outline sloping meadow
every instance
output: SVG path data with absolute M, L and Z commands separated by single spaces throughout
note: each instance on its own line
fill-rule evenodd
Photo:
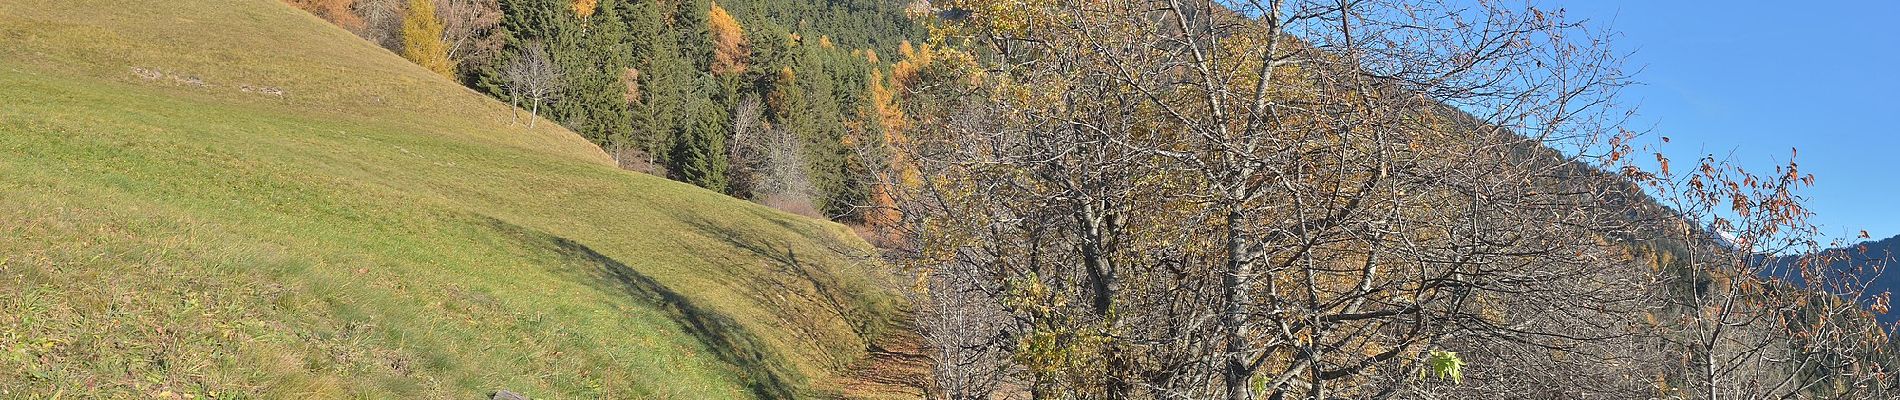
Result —
M 128 2 L 25 0 L 0 3 L 0 289 L 0 396 L 221 397 L 473 397 L 504 389 L 538 397 L 711 398 L 822 396 L 838 389 L 821 383 L 863 355 L 868 339 L 882 332 L 898 305 L 869 248 L 840 225 L 794 216 L 664 179 L 617 170 L 601 151 L 552 122 L 526 129 L 527 116 L 430 73 L 307 14 L 271 1 Z

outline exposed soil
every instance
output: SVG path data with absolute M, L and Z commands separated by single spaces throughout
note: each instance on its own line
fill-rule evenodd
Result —
M 868 357 L 860 361 L 838 379 L 835 386 L 840 389 L 839 397 L 843 399 L 917 399 L 925 397 L 925 388 L 929 381 L 930 359 L 925 348 L 925 341 L 918 333 L 909 318 L 902 318 L 891 330 L 875 341 L 870 348 Z

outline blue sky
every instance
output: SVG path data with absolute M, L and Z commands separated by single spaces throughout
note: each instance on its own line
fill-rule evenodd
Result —
M 1614 46 L 1631 54 L 1627 67 L 1640 70 L 1635 79 L 1643 84 L 1624 91 L 1625 100 L 1641 110 L 1632 125 L 1672 139 L 1662 150 L 1679 164 L 1687 164 L 1702 155 L 1731 156 L 1753 170 L 1771 173 L 1774 165 L 1787 162 L 1791 148 L 1798 148 L 1800 169 L 1817 176 L 1817 184 L 1806 192 L 1817 223 L 1832 237 L 1844 237 L 1865 229 L 1877 239 L 1900 234 L 1900 101 L 1891 96 L 1900 95 L 1900 37 L 1900 1 L 1823 1 L 1801 2 L 1618 0 L 1539 2 L 1543 8 L 1564 8 L 1572 19 L 1583 18 L 1621 33 Z

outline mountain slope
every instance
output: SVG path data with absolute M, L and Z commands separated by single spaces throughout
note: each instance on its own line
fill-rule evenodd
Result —
M 620 171 L 595 146 L 549 122 L 527 130 L 522 115 L 277 1 L 132 2 L 25 0 L 0 4 L 0 158 L 0 372 L 0 397 L 81 396 L 447 397 L 472 398 L 500 388 L 539 397 L 700 398 L 820 396 L 839 390 L 823 383 L 858 358 L 894 312 L 896 299 L 884 290 L 865 245 L 836 224 L 793 216 L 663 179 Z
M 1885 292 L 1900 292 L 1900 274 L 1890 268 L 1900 254 L 1900 235 L 1879 240 L 1869 240 L 1840 247 L 1826 249 L 1814 254 L 1785 255 L 1776 257 L 1769 261 L 1776 267 L 1777 277 L 1793 282 L 1801 282 L 1803 278 L 1798 272 L 1803 262 L 1821 262 L 1820 271 L 1846 271 L 1863 279 L 1870 295 Z M 1873 315 L 1882 323 L 1891 325 L 1900 321 L 1900 313 L 1888 312 L 1877 312 Z M 1862 301 L 1871 302 L 1871 298 Z

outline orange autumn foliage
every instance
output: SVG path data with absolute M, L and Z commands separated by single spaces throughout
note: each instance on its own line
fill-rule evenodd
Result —
M 355 0 L 284 0 L 287 4 L 313 14 L 332 23 L 352 31 L 356 31 L 365 27 L 365 23 L 360 16 L 356 15 L 352 10 Z
M 592 16 L 598 10 L 598 0 L 574 0 L 571 5 L 571 7 L 578 16 L 584 19 Z
M 884 169 L 893 175 L 887 181 L 873 186 L 871 195 L 872 207 L 864 216 L 864 222 L 878 237 L 882 242 L 892 242 L 901 236 L 897 234 L 902 215 L 892 193 L 919 187 L 922 183 L 921 174 L 908 157 L 910 141 L 904 131 L 907 127 L 907 117 L 897 105 L 895 96 L 888 81 L 878 69 L 872 69 L 867 84 L 867 92 L 870 102 L 867 119 L 876 124 L 882 134 L 886 165 Z
M 928 46 L 924 46 L 920 49 L 912 45 L 909 41 L 900 41 L 898 52 L 903 59 L 892 65 L 892 77 L 898 87 L 908 87 L 916 83 L 919 78 L 919 74 L 922 68 L 931 63 L 934 57 Z
M 745 41 L 743 28 L 729 12 L 714 2 L 709 13 L 708 23 L 714 46 L 714 57 L 711 69 L 714 74 L 727 75 L 744 73 L 749 55 L 749 44 Z

